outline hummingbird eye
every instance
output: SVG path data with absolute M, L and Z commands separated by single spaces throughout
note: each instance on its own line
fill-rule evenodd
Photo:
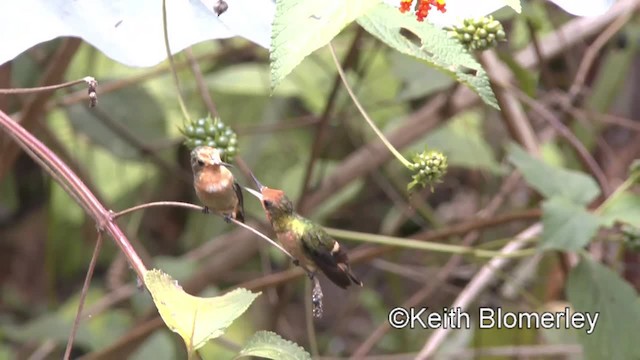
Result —
M 199 166 L 204 166 L 205 164 L 205 162 L 203 160 L 199 159 L 198 158 L 197 163 Z
M 264 200 L 263 202 L 265 207 L 268 208 L 272 207 L 273 203 L 269 200 Z

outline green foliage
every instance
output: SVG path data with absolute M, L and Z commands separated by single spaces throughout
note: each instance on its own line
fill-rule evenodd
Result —
M 588 334 L 583 330 L 578 330 L 579 339 L 584 348 L 585 359 L 635 359 L 640 358 L 640 349 L 637 345 L 637 336 L 640 332 L 640 305 L 636 291 L 613 271 L 592 260 L 585 258 L 570 272 L 566 291 L 569 301 L 573 304 L 575 311 L 582 312 L 598 313 L 599 317 L 593 334 Z
M 317 49 L 325 45 L 339 33 L 345 26 L 370 9 L 377 2 L 369 0 L 359 0 L 345 1 L 339 0 L 317 1 L 293 0 L 276 0 L 276 13 L 272 28 L 271 59 L 271 88 L 275 88 L 303 59 Z
M 492 90 L 486 73 L 481 66 L 465 49 L 461 44 L 450 38 L 445 31 L 427 23 L 417 22 L 413 16 L 401 13 L 391 6 L 384 4 L 380 4 L 356 20 L 362 27 L 388 45 L 402 53 L 425 60 L 428 64 L 453 77 L 458 81 L 467 85 L 479 95 L 485 103 L 499 109 L 498 105 Z
M 544 226 L 540 246 L 545 249 L 557 249 L 569 251 L 574 251 L 580 249 L 586 245 L 596 233 L 600 224 L 597 216 L 589 212 L 582 206 L 560 197 L 554 197 L 544 202 L 542 207 L 543 211 L 542 222 Z
M 254 335 L 240 352 L 236 359 L 249 356 L 256 356 L 269 359 L 278 360 L 311 360 L 311 355 L 298 345 L 290 341 L 284 339 L 275 333 L 268 331 L 259 331 Z
M 200 118 L 187 125 L 181 130 L 186 138 L 184 143 L 190 151 L 199 146 L 208 146 L 216 148 L 220 151 L 222 160 L 231 163 L 238 152 L 238 144 L 237 135 L 230 126 L 226 125 L 219 117 L 213 118 L 209 116 L 206 118 Z
M 558 168 L 548 165 L 541 161 L 532 157 L 519 147 L 515 145 L 511 145 L 508 150 L 509 154 L 509 159 L 518 169 L 523 175 L 529 184 L 547 198 L 556 197 L 561 197 L 569 200 L 582 206 L 592 200 L 600 194 L 599 187 L 593 178 L 581 172 Z
M 154 269 L 149 271 L 145 274 L 144 283 L 149 290 L 163 320 L 169 329 L 179 334 L 184 340 L 187 350 L 190 355 L 208 341 L 222 335 L 227 327 L 237 318 L 243 314 L 260 293 L 252 293 L 244 289 L 238 289 L 221 296 L 209 298 L 201 298 L 187 294 L 170 276 Z

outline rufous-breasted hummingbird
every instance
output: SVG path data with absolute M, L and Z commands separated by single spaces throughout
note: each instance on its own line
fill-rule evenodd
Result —
M 251 175 L 260 192 L 247 188 L 246 189 L 261 200 L 262 205 L 279 241 L 286 250 L 297 260 L 296 264 L 311 272 L 310 276 L 313 277 L 318 267 L 334 284 L 346 289 L 352 283 L 362 286 L 362 282 L 354 275 L 350 268 L 347 254 L 337 241 L 330 236 L 322 227 L 308 219 L 296 213 L 291 202 L 282 190 L 272 189 L 262 185 L 251 172 Z
M 209 146 L 199 146 L 192 150 L 191 155 L 191 164 L 194 176 L 194 186 L 196 194 L 205 207 L 205 212 L 211 210 L 225 217 L 227 221 L 231 218 L 244 223 L 243 195 L 240 185 L 236 182 L 232 173 L 228 168 L 230 165 L 222 161 L 219 150 Z

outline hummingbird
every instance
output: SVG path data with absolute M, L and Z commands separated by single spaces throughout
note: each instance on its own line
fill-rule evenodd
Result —
M 229 222 L 231 218 L 244 223 L 243 193 L 240 186 L 235 180 L 233 175 L 229 169 L 231 165 L 222 161 L 219 149 L 208 146 L 200 146 L 193 149 L 191 153 L 191 164 L 194 176 L 194 186 L 196 194 L 202 203 L 205 205 L 204 212 L 207 213 L 211 210 L 225 217 L 225 221 Z
M 318 267 L 336 285 L 345 289 L 353 283 L 362 286 L 362 282 L 354 275 L 350 268 L 347 254 L 337 241 L 330 236 L 322 227 L 308 219 L 296 213 L 291 202 L 282 190 L 272 189 L 262 185 L 251 172 L 250 174 L 260 192 L 247 188 L 245 189 L 261 200 L 262 205 L 280 243 L 295 258 L 294 265 L 301 265 L 306 270 L 310 271 L 309 276 L 313 279 Z

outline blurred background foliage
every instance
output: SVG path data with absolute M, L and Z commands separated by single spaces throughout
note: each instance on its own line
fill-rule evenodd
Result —
M 99 107 L 89 110 L 81 88 L 54 92 L 31 130 L 73 168 L 109 209 L 116 211 L 147 202 L 169 200 L 198 203 L 192 188 L 189 161 L 179 128 L 183 125 L 176 98 L 176 90 L 166 63 L 147 69 L 128 68 L 112 61 L 84 42 L 62 70 L 66 80 L 90 75 L 99 80 Z M 310 55 L 270 94 L 268 52 L 241 39 L 207 41 L 191 48 L 221 118 L 238 132 L 241 157 L 266 186 L 283 189 L 296 204 L 301 198 L 311 152 L 323 114 L 328 113 L 327 126 L 306 192 L 311 193 L 352 154 L 376 139 L 339 83 L 329 52 L 324 48 Z M 80 290 L 96 238 L 96 226 L 66 193 L 23 153 L 0 180 L 0 358 L 59 358 L 75 314 Z M 405 189 L 410 173 L 394 161 L 368 170 L 344 187 L 326 197 L 307 216 L 329 227 L 405 237 L 430 229 L 445 229 L 455 223 L 472 220 L 499 192 L 512 170 L 505 157 L 505 146 L 514 140 L 497 110 L 478 105 L 458 113 L 444 110 L 444 119 L 404 150 L 422 151 L 426 145 L 447 154 L 450 171 L 441 184 L 408 196 Z M 267 328 L 309 349 L 310 343 L 306 328 L 304 280 L 279 281 L 270 275 L 289 269 L 289 260 L 250 234 L 219 219 L 180 208 L 152 208 L 117 220 L 147 265 L 161 269 L 206 297 L 249 283 L 264 291 L 248 313 L 235 322 L 223 337 L 206 345 L 199 353 L 203 359 L 230 359 L 255 331 Z M 628 165 L 639 155 L 638 46 L 640 27 L 635 18 L 607 42 L 587 77 L 588 93 L 564 120 L 594 155 L 610 183 L 618 184 L 627 177 Z M 179 337 L 149 320 L 155 311 L 148 295 L 136 287 L 132 274 L 118 249 L 108 241 L 101 253 L 85 309 L 86 316 L 79 330 L 73 356 L 91 358 L 172 359 L 184 357 Z M 430 282 L 451 254 L 398 249 L 353 265 L 366 287 L 344 291 L 325 283 L 325 317 L 316 322 L 317 340 L 321 355 L 348 356 L 386 319 L 388 310 L 403 303 Z M 341 60 L 351 53 L 346 64 L 349 80 L 370 115 L 384 131 L 402 128 L 409 116 L 440 94 L 450 94 L 461 85 L 421 62 L 392 50 L 352 24 L 333 41 Z M 559 109 L 553 94 L 566 94 L 592 37 L 543 62 L 538 69 L 523 69 L 513 55 L 572 19 L 548 3 L 532 2 L 518 18 L 510 11 L 496 15 L 505 25 L 510 40 L 498 48 L 499 58 L 513 70 L 517 86 L 552 110 Z M 520 311 L 563 308 L 565 265 L 557 252 L 547 252 L 517 261 L 475 304 Z M 574 330 L 472 330 L 455 332 L 442 349 L 563 344 L 558 359 L 582 358 Z M 37 46 L 0 68 L 4 88 L 37 86 L 57 48 L 70 39 L 57 39 Z M 422 304 L 434 309 L 448 306 L 486 259 L 467 257 Z M 576 169 L 581 166 L 564 140 L 550 134 L 549 125 L 532 117 L 531 124 L 539 137 L 542 157 L 550 164 Z M 423 330 L 392 330 L 376 343 L 371 354 L 411 353 L 420 350 L 428 333 Z M 495 249 L 538 219 L 534 216 L 515 218 L 482 230 L 476 243 Z M 176 56 L 184 94 L 191 117 L 204 117 L 208 114 L 184 53 Z M 521 181 L 505 196 L 499 215 L 538 209 L 540 198 Z M 635 287 L 640 285 L 637 254 L 626 253 L 609 258 Z M 247 194 L 244 203 L 250 218 L 267 232 L 260 204 Z M 1 97 L 0 108 L 11 114 L 22 111 L 26 97 Z M 374 246 L 342 241 L 353 253 Z M 437 241 L 460 245 L 462 237 L 451 236 Z M 133 330 L 145 327 L 155 329 L 138 337 Z M 240 173 L 236 174 L 243 184 L 251 185 Z

